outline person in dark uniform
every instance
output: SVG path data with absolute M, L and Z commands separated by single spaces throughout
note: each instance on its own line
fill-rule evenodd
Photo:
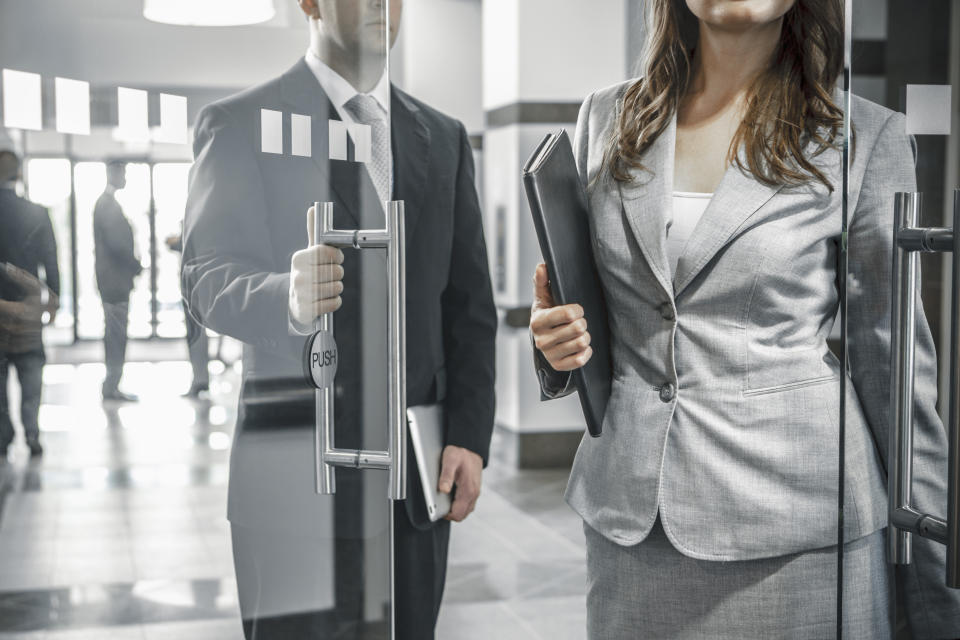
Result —
M 126 164 L 121 161 L 112 161 L 107 164 L 107 185 L 104 192 L 97 200 L 93 213 L 96 279 L 104 310 L 104 346 L 106 373 L 102 388 L 103 400 L 136 401 L 136 396 L 122 392 L 119 388 L 126 352 L 129 299 L 135 277 L 143 270 L 135 252 L 133 231 L 114 193 L 126 186 Z
M 355 584 L 386 563 L 386 557 L 372 564 L 362 545 L 371 514 L 364 511 L 365 482 L 379 472 L 337 469 L 335 497 L 315 495 L 313 461 L 314 395 L 303 380 L 304 331 L 318 315 L 332 310 L 339 353 L 335 387 L 335 443 L 340 448 L 370 447 L 360 436 L 373 411 L 363 397 L 377 371 L 361 370 L 368 328 L 386 314 L 368 303 L 367 287 L 385 286 L 384 259 L 370 268 L 370 251 L 341 251 L 322 245 L 309 247 L 307 210 L 314 201 L 331 201 L 337 229 L 383 228 L 385 199 L 406 202 L 406 385 L 408 406 L 441 403 L 447 409 L 440 491 L 456 490 L 448 520 L 429 522 L 413 455 L 409 453 L 408 498 L 393 504 L 395 638 L 417 640 L 432 639 L 444 588 L 451 521 L 466 519 L 476 503 L 493 427 L 496 318 L 470 146 L 464 126 L 391 85 L 385 73 L 386 31 L 395 39 L 403 2 L 392 0 L 388 18 L 383 18 L 383 3 L 351 0 L 299 0 L 309 20 L 311 40 L 307 54 L 278 78 L 206 107 L 198 118 L 184 232 L 182 288 L 191 312 L 208 328 L 244 341 L 242 403 L 232 450 L 228 506 L 241 611 L 247 639 L 384 637 L 359 624 L 369 619 L 373 593 Z M 311 117 L 311 154 L 295 157 L 285 133 L 284 154 L 262 152 L 262 109 Z M 365 126 L 371 150 L 366 163 L 336 154 L 332 133 Z M 385 487 L 376 487 L 376 495 L 386 508 Z
M 21 417 L 26 441 L 32 458 L 39 457 L 44 452 L 39 440 L 38 419 L 42 387 L 42 372 L 45 361 L 41 329 L 45 314 L 49 323 L 55 316 L 60 286 L 56 244 L 49 215 L 46 209 L 17 195 L 14 188 L 21 177 L 19 157 L 8 149 L 0 152 L 0 263 L 4 264 L 0 278 L 0 299 L 4 304 L 0 314 L 0 460 L 5 460 L 14 432 L 8 409 L 7 392 L 7 379 L 10 366 L 15 366 L 21 389 Z M 42 267 L 46 284 L 38 279 Z

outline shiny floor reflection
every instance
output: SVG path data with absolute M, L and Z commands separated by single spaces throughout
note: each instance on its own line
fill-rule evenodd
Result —
M 19 436 L 6 463 L 0 463 L 0 639 L 76 640 L 109 638 L 146 640 L 181 639 L 237 640 L 241 638 L 229 533 L 225 512 L 229 449 L 233 431 L 239 376 L 234 367 L 212 362 L 211 392 L 198 401 L 181 398 L 190 381 L 189 363 L 175 360 L 179 343 L 150 343 L 155 360 L 127 363 L 123 386 L 141 396 L 138 404 L 102 406 L 99 396 L 103 365 L 76 361 L 68 351 L 46 368 L 41 427 L 46 454 L 40 461 L 31 461 Z M 583 638 L 585 584 L 583 539 L 578 518 L 563 505 L 561 496 L 566 477 L 564 470 L 518 472 L 497 461 L 497 441 L 477 512 L 453 530 L 447 588 L 437 633 L 440 640 L 547 638 L 557 640 Z M 17 415 L 15 391 L 12 415 Z

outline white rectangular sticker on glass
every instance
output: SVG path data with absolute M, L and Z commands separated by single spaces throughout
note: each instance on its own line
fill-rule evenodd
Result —
M 357 162 L 369 163 L 372 158 L 372 128 L 368 125 L 356 123 L 349 124 L 350 136 L 354 143 L 354 160 Z
M 160 125 L 154 136 L 155 141 L 176 144 L 188 144 L 188 102 L 186 97 L 176 95 L 160 93 Z
M 150 136 L 148 122 L 148 95 L 146 91 L 121 87 L 118 87 L 118 121 L 117 138 L 123 141 L 132 142 L 141 142 L 148 141 Z
M 948 85 L 931 85 L 909 84 L 906 87 L 906 133 L 910 135 L 950 135 L 951 127 L 951 99 L 952 87 Z
M 3 95 L 4 127 L 15 129 L 42 130 L 42 123 L 41 76 L 37 74 L 17 71 L 9 69 L 3 69 Z
M 90 135 L 90 110 L 89 83 L 82 81 L 64 78 L 55 77 L 56 128 L 58 132 L 67 134 Z
M 261 151 L 265 153 L 283 154 L 283 114 L 279 111 L 265 109 L 261 109 Z
M 291 136 L 292 142 L 291 151 L 294 156 L 311 157 L 311 120 L 310 116 L 295 114 L 291 114 Z
M 347 128 L 345 122 L 338 120 L 329 120 L 328 124 L 329 138 L 329 160 L 340 160 L 344 161 L 348 160 L 347 145 Z

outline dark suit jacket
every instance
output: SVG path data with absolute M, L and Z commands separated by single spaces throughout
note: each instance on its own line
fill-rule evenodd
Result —
M 126 301 L 133 286 L 134 277 L 143 269 L 135 254 L 133 232 L 129 223 L 115 197 L 105 191 L 96 202 L 93 215 L 95 256 L 95 268 L 98 287 L 103 301 L 110 303 Z
M 292 335 L 288 315 L 289 268 L 292 254 L 306 246 L 306 209 L 315 201 L 333 201 L 336 228 L 357 229 L 370 214 L 362 208 L 377 203 L 376 193 L 363 163 L 329 160 L 328 121 L 341 119 L 303 59 L 279 78 L 206 107 L 198 118 L 183 240 L 182 289 L 190 311 L 204 325 L 244 342 L 244 376 L 239 425 L 231 460 L 230 518 L 236 522 L 275 522 L 284 519 L 298 499 L 305 510 L 313 490 L 312 445 L 307 437 L 314 423 L 314 400 L 302 377 L 303 336 Z M 407 406 L 443 401 L 448 411 L 447 443 L 464 447 L 487 458 L 494 417 L 494 347 L 496 320 L 482 229 L 482 217 L 475 189 L 473 160 L 464 126 L 393 87 L 391 109 L 395 199 L 405 201 L 407 265 Z M 358 366 L 361 318 L 357 251 L 345 250 L 343 307 L 333 316 L 340 355 L 336 386 L 336 446 L 359 447 L 360 389 L 363 379 Z M 284 155 L 261 152 L 260 109 L 284 112 Z M 292 113 L 312 116 L 312 158 L 291 156 L 290 117 Z M 288 463 L 282 470 L 264 468 L 264 450 L 245 458 L 244 443 L 257 439 L 265 447 L 288 441 L 301 443 L 277 454 Z M 264 430 L 280 431 L 272 440 L 264 440 Z M 418 484 L 411 473 L 408 486 L 414 491 Z M 288 431 L 301 430 L 300 439 Z
M 56 243 L 49 215 L 45 208 L 20 197 L 11 188 L 0 188 L 0 263 L 11 263 L 38 278 L 40 265 L 44 268 L 46 285 L 54 295 L 59 295 L 60 285 Z M 13 332 L 13 325 L 8 324 L 0 330 L 0 352 L 22 352 L 42 349 L 42 334 L 40 320 L 28 319 Z M 0 299 L 16 301 L 23 300 L 27 293 L 5 278 L 0 277 Z M 13 320 L 7 319 L 1 323 Z
M 0 187 L 0 262 L 8 262 L 27 271 L 32 275 L 38 276 L 40 264 L 44 267 L 46 285 L 57 296 L 60 292 L 60 283 L 56 243 L 48 211 L 43 207 L 17 195 L 13 189 Z M 0 281 L 0 299 L 16 299 L 20 292 L 2 288 L 4 284 Z

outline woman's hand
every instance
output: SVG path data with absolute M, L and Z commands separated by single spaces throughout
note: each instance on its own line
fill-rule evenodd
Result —
M 590 343 L 591 339 L 582 307 L 576 303 L 556 307 L 549 287 L 546 266 L 542 263 L 537 266 L 534 277 L 534 302 L 531 315 L 530 326 L 536 348 L 540 350 L 554 370 L 562 372 L 573 370 L 586 365 L 593 353 Z
M 307 213 L 308 247 L 294 253 L 291 259 L 289 298 L 289 312 L 292 319 L 301 325 L 308 326 L 320 315 L 335 311 L 341 307 L 342 299 L 344 270 L 342 266 L 344 255 L 340 249 L 322 244 L 314 244 L 314 208 L 310 207 Z

